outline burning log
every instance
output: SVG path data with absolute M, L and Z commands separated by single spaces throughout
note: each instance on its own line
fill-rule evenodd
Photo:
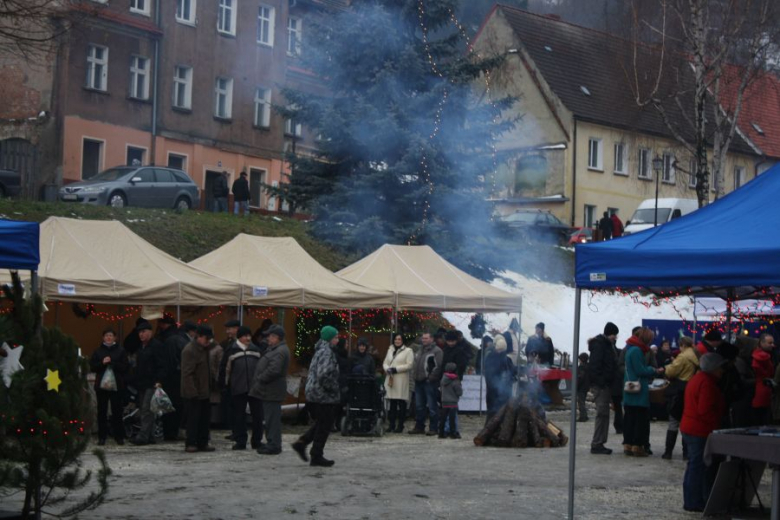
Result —
M 552 423 L 547 422 L 537 415 L 533 410 L 517 399 L 512 399 L 493 416 L 474 439 L 475 445 L 482 446 L 519 447 L 560 447 L 567 445 L 568 439 L 559 428 Z

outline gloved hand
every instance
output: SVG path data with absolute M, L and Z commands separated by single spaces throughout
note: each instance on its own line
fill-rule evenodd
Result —
M 391 374 L 396 374 L 398 373 L 396 368 L 394 367 L 390 367 L 388 371 Z
M 769 378 L 765 378 L 763 381 L 764 385 L 773 389 L 777 388 L 777 384 L 773 379 Z

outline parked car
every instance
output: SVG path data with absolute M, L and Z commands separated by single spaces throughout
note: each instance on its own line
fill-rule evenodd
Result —
M 570 246 L 575 246 L 576 244 L 585 243 L 591 242 L 593 238 L 593 229 L 586 227 L 580 227 L 582 228 L 577 228 L 570 234 L 568 244 Z
M 657 223 L 660 225 L 690 213 L 698 209 L 698 201 L 694 199 L 670 198 L 658 198 L 658 204 Z M 624 235 L 628 235 L 654 227 L 656 213 L 655 208 L 656 202 L 654 198 L 642 201 L 632 216 L 624 230 Z
M 9 197 L 14 197 L 18 196 L 21 190 L 21 173 L 12 170 L 4 169 L 0 169 L 0 198 Z
M 100 173 L 91 179 L 73 183 L 59 189 L 59 200 L 66 202 L 74 202 L 99 205 L 107 205 L 120 208 L 125 206 L 171 208 L 185 210 L 199 205 L 199 191 L 197 186 L 185 172 L 176 169 L 151 166 L 132 166 L 128 167 L 114 167 Z
M 518 210 L 514 213 L 501 217 L 502 222 L 522 236 L 563 244 L 567 244 L 571 231 L 571 227 L 565 224 L 554 215 L 546 211 L 531 209 Z

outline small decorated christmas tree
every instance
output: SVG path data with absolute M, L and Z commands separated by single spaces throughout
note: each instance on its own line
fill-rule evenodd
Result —
M 10 316 L 0 319 L 0 336 L 10 347 L 23 348 L 20 361 L 23 368 L 12 375 L 9 386 L 0 381 L 0 495 L 24 490 L 23 518 L 39 518 L 42 512 L 57 516 L 70 516 L 99 505 L 107 494 L 109 470 L 102 451 L 94 451 L 101 465 L 97 473 L 97 489 L 75 504 L 66 503 L 69 494 L 88 485 L 92 478 L 92 472 L 81 468 L 81 457 L 89 443 L 92 406 L 86 376 L 88 371 L 86 361 L 79 357 L 77 343 L 57 329 L 41 327 L 43 305 L 37 294 L 26 300 L 19 278 L 14 274 L 13 287 L 5 287 L 4 291 L 12 306 Z

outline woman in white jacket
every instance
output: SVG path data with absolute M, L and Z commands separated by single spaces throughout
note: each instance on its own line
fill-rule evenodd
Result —
M 385 383 L 386 398 L 389 402 L 389 410 L 388 414 L 389 430 L 400 434 L 403 430 L 407 407 L 410 395 L 410 383 L 409 374 L 414 364 L 414 354 L 412 350 L 404 345 L 403 336 L 399 333 L 393 333 L 393 343 L 389 348 L 383 364 L 384 370 L 386 374 Z

